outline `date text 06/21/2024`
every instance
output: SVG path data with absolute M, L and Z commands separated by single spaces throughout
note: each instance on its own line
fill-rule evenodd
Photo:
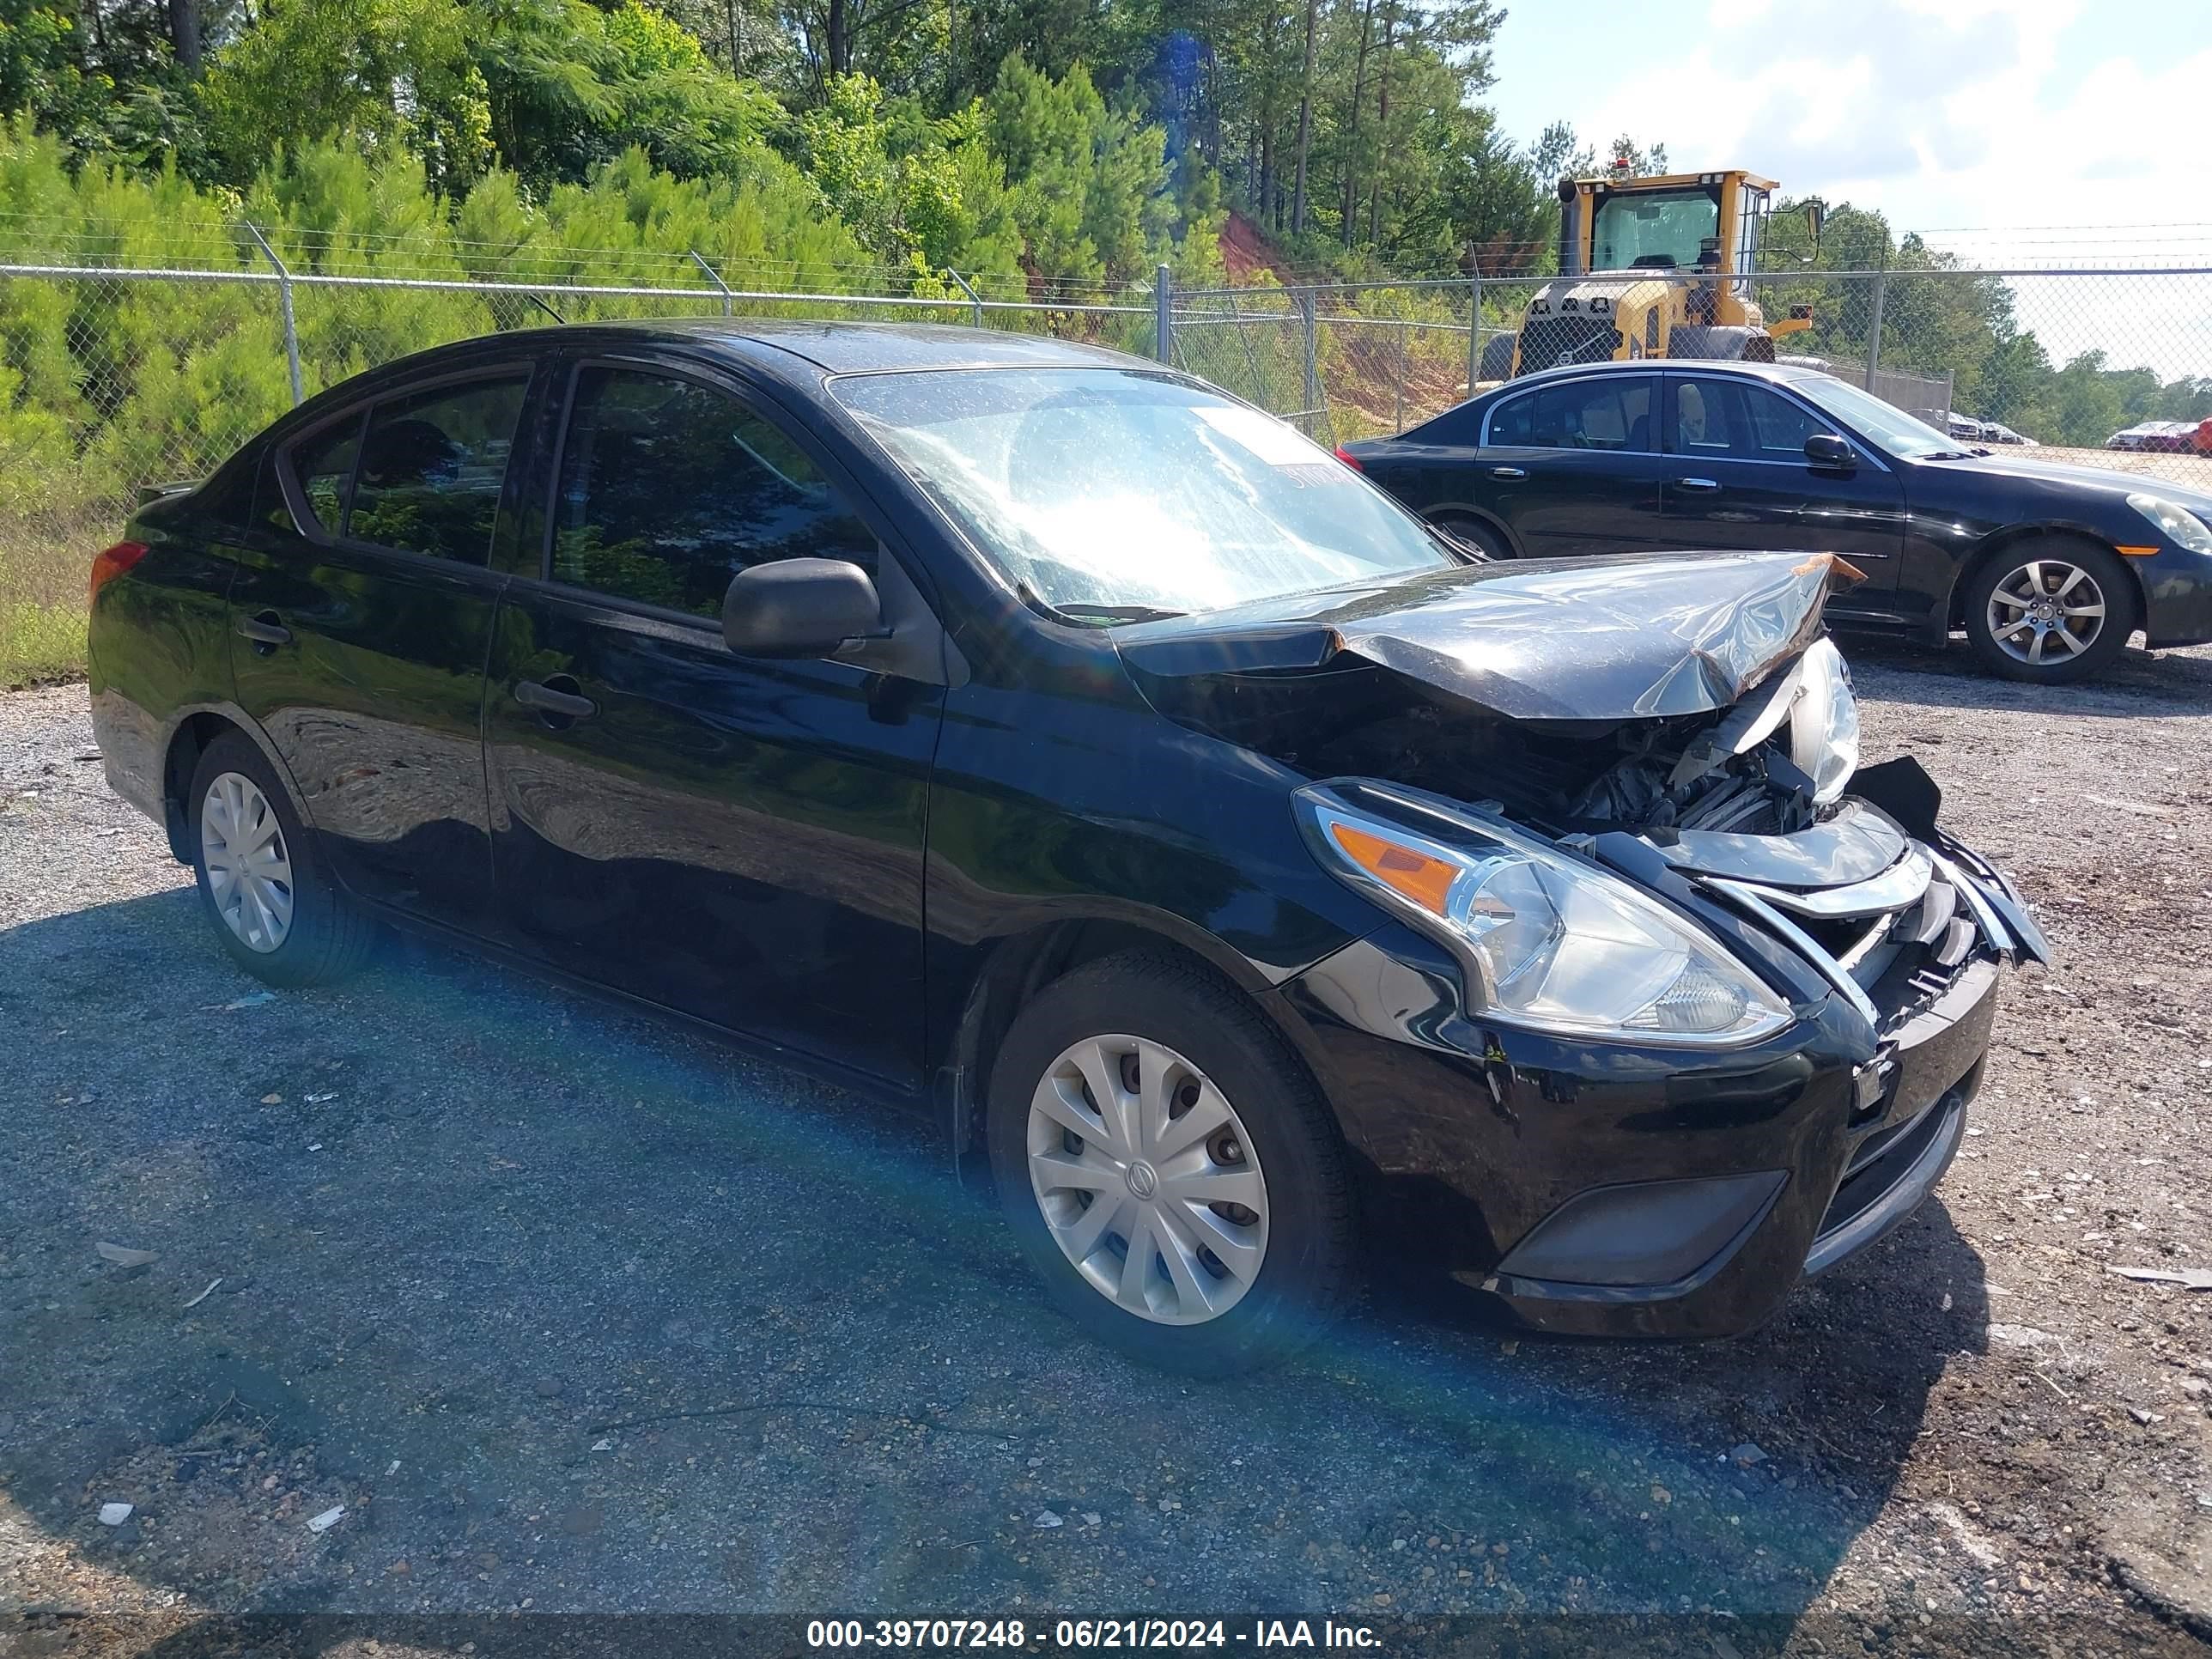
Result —
M 1234 1627 L 1225 1620 L 1135 1618 L 1060 1619 L 1051 1626 L 1052 1650 L 1182 1650 L 1209 1648 L 1374 1650 L 1380 1645 L 1377 1633 L 1369 1626 L 1299 1619 L 1255 1620 L 1249 1628 Z M 810 1620 L 805 1632 L 809 1646 L 816 1649 L 1019 1650 L 1043 1641 L 1044 1627 L 1031 1629 L 1024 1620 L 934 1619 Z

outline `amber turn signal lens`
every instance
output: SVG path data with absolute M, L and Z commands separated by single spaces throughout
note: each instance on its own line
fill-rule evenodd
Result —
M 1462 866 L 1340 823 L 1329 824 L 1329 833 L 1352 862 L 1415 904 L 1439 917 L 1446 915 L 1446 898 L 1454 878 Z

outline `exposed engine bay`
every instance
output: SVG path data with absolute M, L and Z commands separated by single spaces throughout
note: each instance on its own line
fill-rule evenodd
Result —
M 1823 638 L 1779 668 L 1731 708 L 1656 719 L 1512 720 L 1444 696 L 1429 695 L 1401 677 L 1352 672 L 1334 676 L 1325 706 L 1253 686 L 1238 700 L 1232 738 L 1315 776 L 1346 775 L 1385 778 L 1466 802 L 1495 802 L 1506 816 L 1554 835 L 1615 828 L 1640 832 L 1689 830 L 1775 836 L 1808 828 L 1833 808 L 1857 763 L 1857 727 L 1841 658 Z

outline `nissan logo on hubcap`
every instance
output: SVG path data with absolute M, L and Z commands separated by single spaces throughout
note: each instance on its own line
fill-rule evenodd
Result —
M 1133 1195 L 1141 1200 L 1149 1200 L 1158 1190 L 1158 1176 L 1154 1169 L 1146 1162 L 1139 1160 L 1131 1164 L 1127 1176 L 1127 1184 Z

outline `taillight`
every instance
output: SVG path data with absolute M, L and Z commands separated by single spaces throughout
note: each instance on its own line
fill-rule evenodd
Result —
M 1354 456 L 1341 447 L 1337 447 L 1334 452 L 1335 456 L 1340 461 L 1356 471 L 1364 471 L 1361 462 Z
M 94 598 L 106 582 L 131 569 L 146 556 L 149 549 L 144 544 L 127 540 L 115 544 L 97 555 L 91 566 L 88 589 L 88 601 Z

